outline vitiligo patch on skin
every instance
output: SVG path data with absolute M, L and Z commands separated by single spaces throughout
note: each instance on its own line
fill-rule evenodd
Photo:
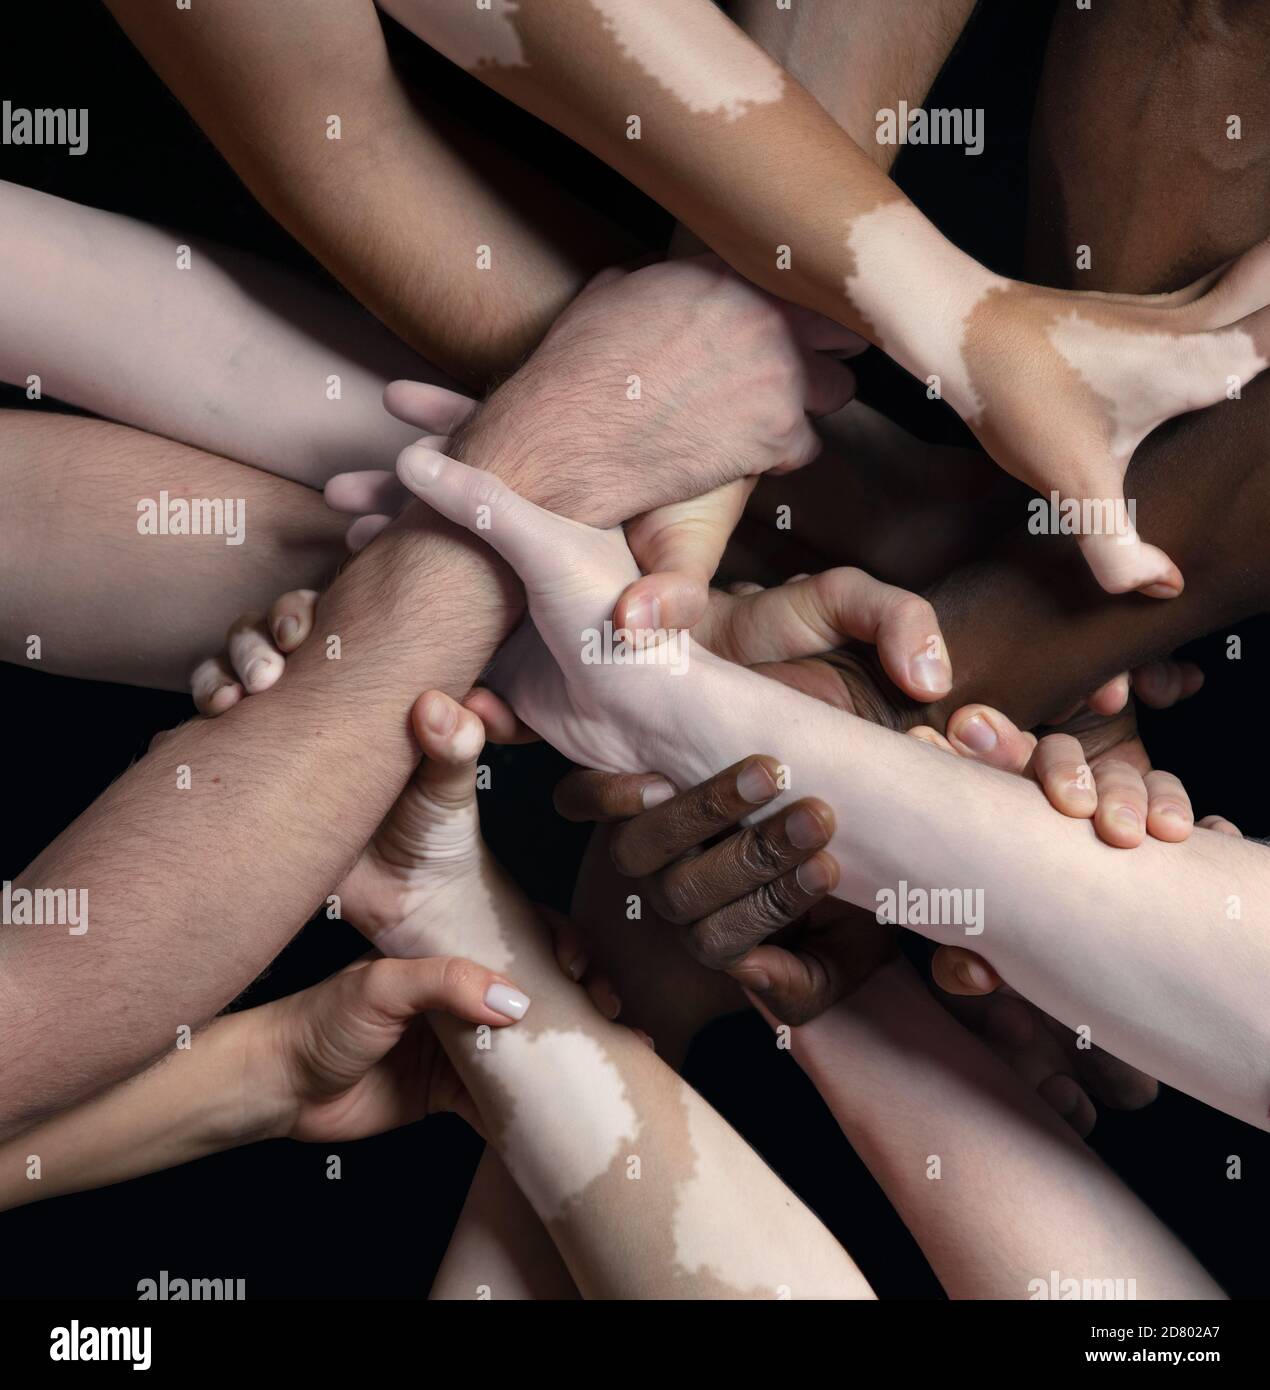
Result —
M 378 0 L 380 7 L 466 70 L 472 71 L 488 65 L 507 67 L 527 66 L 513 17 L 520 7 L 519 0 L 490 0 L 489 8 L 479 9 L 473 0 L 385 0 Z
M 1074 309 L 1050 324 L 1047 337 L 1087 387 L 1104 402 L 1111 421 L 1110 449 L 1115 457 L 1126 462 L 1144 435 L 1177 412 L 1179 402 L 1206 405 L 1225 390 L 1230 375 L 1246 383 L 1267 367 L 1267 359 L 1260 354 L 1251 334 L 1237 327 L 1191 335 L 1184 358 L 1178 351 L 1178 334 L 1136 331 L 1102 323 Z M 1158 386 L 1158 392 L 1143 388 L 1143 379 Z M 1147 363 L 1159 364 L 1151 371 L 1143 371 Z
M 785 91 L 784 70 L 757 45 L 725 41 L 736 36 L 719 32 L 732 26 L 712 5 L 667 6 L 650 0 L 590 0 L 625 57 L 644 71 L 693 114 L 721 114 L 734 121 L 753 107 L 779 102 Z M 699 61 L 701 52 L 710 52 L 714 60 L 708 68 Z
M 579 1030 L 548 1029 L 535 1033 L 516 1028 L 499 1031 L 491 1051 L 476 1053 L 476 1065 L 497 1075 L 509 1106 L 500 1131 L 500 1150 L 515 1180 L 545 1220 L 558 1219 L 568 1204 L 606 1173 L 617 1156 L 633 1145 L 641 1127 L 619 1069 L 598 1040 Z
M 513 974 L 517 957 L 512 941 L 500 924 L 500 909 L 494 884 L 486 876 L 494 871 L 486 863 L 479 874 L 463 874 L 456 893 L 448 892 L 446 886 L 430 885 L 427 904 L 387 930 L 374 934 L 374 946 L 386 956 L 412 958 L 449 954 L 470 958 L 498 974 Z M 435 854 L 429 861 L 429 872 L 437 879 L 443 874 L 443 855 Z
M 980 268 L 937 235 L 932 237 L 930 224 L 912 204 L 899 199 L 883 203 L 849 221 L 845 240 L 851 260 L 845 283 L 846 295 L 862 317 L 875 326 L 893 319 L 892 303 L 900 285 L 907 300 L 926 306 L 925 325 L 931 335 L 922 346 L 923 357 L 938 364 L 942 395 L 969 424 L 982 417 L 986 405 L 974 385 L 960 338 L 939 342 L 938 325 L 954 323 L 960 336 L 976 308 L 992 290 L 1009 288 L 1010 281 Z M 914 344 L 888 342 L 886 334 L 878 334 L 877 345 L 898 360 L 912 360 Z

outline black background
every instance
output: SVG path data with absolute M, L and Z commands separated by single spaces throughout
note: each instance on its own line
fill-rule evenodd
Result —
M 0 1292 L 10 1296 L 135 1296 L 137 1281 L 166 1269 L 176 1275 L 246 1279 L 248 1297 L 418 1297 L 427 1293 L 481 1146 L 460 1122 L 446 1117 L 341 1148 L 344 1179 L 331 1183 L 323 1174 L 330 1145 L 262 1144 L 99 1192 L 67 1197 L 4 1215 L 0 1228 Z M 89 151 L 76 159 L 59 149 L 0 147 L 0 178 L 246 247 L 321 279 L 326 276 L 260 208 L 98 5 L 72 3 L 22 7 L 4 15 L 0 94 L 16 105 L 90 107 Z M 940 1293 L 915 1246 L 809 1086 L 756 1018 L 740 1017 L 715 1024 L 695 1044 L 686 1075 L 764 1154 L 848 1246 L 881 1297 L 930 1297 Z M 907 149 L 896 171 L 906 189 L 955 241 L 1003 274 L 1018 271 L 1025 206 L 1028 120 L 1052 5 L 995 1 L 980 7 L 929 104 L 986 109 L 987 149 L 971 161 L 955 149 Z M 1153 1107 L 1133 1115 L 1103 1112 L 1091 1142 L 1237 1296 L 1264 1296 L 1270 1284 L 1263 1248 L 1270 1139 L 1167 1088 Z M 0 877 L 13 876 L 144 750 L 153 733 L 189 717 L 187 698 L 61 678 L 0 666 L 6 823 Z M 1267 628 L 1263 620 L 1242 626 L 1244 661 L 1226 661 L 1224 632 L 1187 649 L 1207 672 L 1206 690 L 1186 706 L 1143 721 L 1155 762 L 1182 775 L 1200 814 L 1220 810 L 1254 835 L 1268 831 L 1262 798 L 1254 794 L 1253 759 L 1234 740 L 1259 726 L 1258 679 Z M 551 751 L 488 751 L 500 792 L 483 800 L 488 837 L 531 896 L 565 907 L 584 838 L 550 810 L 550 787 L 564 765 Z M 662 213 L 585 155 L 496 100 L 387 22 L 395 54 L 421 85 L 444 98 L 659 246 L 670 225 Z M 312 983 L 363 951 L 362 939 L 343 924 L 318 920 L 299 936 L 239 1003 L 260 1003 Z M 910 387 L 867 361 L 861 375 L 875 400 L 903 404 Z M 0 387 L 0 406 L 65 409 L 27 403 L 19 391 Z M 1242 1156 L 1243 1181 L 1226 1180 L 1227 1155 Z

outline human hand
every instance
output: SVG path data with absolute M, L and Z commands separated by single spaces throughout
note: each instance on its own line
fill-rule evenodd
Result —
M 371 955 L 310 989 L 220 1021 L 240 1031 L 245 1086 L 250 1087 L 252 1111 L 270 1115 L 266 1136 L 336 1143 L 380 1133 L 435 1113 L 454 1110 L 479 1130 L 478 1114 L 427 1021 L 426 1014 L 441 1010 L 467 1022 L 502 1029 L 523 1016 L 528 1003 L 506 978 L 460 957 L 385 960 Z
M 1182 575 L 1166 554 L 1141 540 L 1124 495 L 1125 474 L 1133 454 L 1146 435 L 1172 417 L 1229 399 L 1270 363 L 1270 242 L 1262 242 L 1237 260 L 1174 295 L 1140 296 L 1066 292 L 994 279 L 967 313 L 957 338 L 959 364 L 945 376 L 945 395 L 998 464 L 1048 499 L 1076 507 L 1078 544 L 1097 581 L 1111 594 L 1136 590 L 1152 597 L 1169 598 L 1182 591 Z

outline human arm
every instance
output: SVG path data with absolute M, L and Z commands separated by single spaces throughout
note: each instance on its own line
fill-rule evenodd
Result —
M 1270 943 L 1256 925 L 1270 906 L 1270 882 L 1260 848 L 1199 830 L 1182 845 L 1148 840 L 1129 855 L 1099 842 L 1090 826 L 1055 814 L 1036 785 L 961 760 L 853 718 L 692 647 L 680 660 L 595 664 L 584 659 L 586 632 L 603 619 L 631 571 L 622 539 L 556 520 L 501 492 L 491 539 L 530 584 L 532 614 L 556 661 L 523 628 L 493 673 L 519 714 L 577 762 L 603 770 L 661 770 L 677 785 L 689 785 L 746 755 L 761 728 L 771 754 L 790 769 L 789 794 L 818 797 L 834 808 L 838 828 L 827 849 L 842 866 L 836 896 L 877 910 L 913 889 L 952 921 L 897 920 L 944 944 L 974 936 L 974 946 L 1025 996 L 1071 1027 L 1089 1026 L 1093 1042 L 1140 1069 L 1261 1127 L 1267 1127 L 1266 1024 L 1260 1001 L 1270 970 Z M 453 519 L 471 518 L 470 473 L 442 458 L 415 489 Z M 564 588 L 549 578 L 563 564 L 575 578 Z M 1001 822 L 1009 825 L 1010 856 L 1000 854 Z
M 387 961 L 366 958 L 316 986 L 266 1005 L 220 1017 L 145 1071 L 0 1143 L 0 1210 L 128 1180 L 249 1143 L 278 1138 L 330 1142 L 354 1140 L 451 1109 L 475 1121 L 470 1101 L 441 1050 L 425 1015 L 442 1010 L 489 1028 L 506 1028 L 517 1020 L 503 1000 L 512 988 L 506 980 L 465 959 L 441 958 Z M 38 1180 L 32 1177 L 31 1157 L 38 1158 Z
M 181 691 L 197 660 L 220 646 L 229 623 L 243 610 L 265 608 L 288 585 L 319 586 L 343 557 L 341 520 L 323 506 L 320 495 L 295 483 L 157 436 L 105 421 L 33 411 L 0 411 L 0 594 L 0 659 L 23 664 L 33 662 L 31 638 L 39 638 L 37 670 Z M 141 534 L 139 505 L 149 500 L 156 508 L 162 493 L 178 499 L 212 498 L 233 503 L 236 534 Z
M 466 384 L 479 387 L 516 367 L 594 271 L 638 253 L 627 235 L 487 140 L 464 130 L 433 98 L 412 89 L 393 65 L 372 0 L 285 0 L 262 7 L 251 0 L 229 0 L 184 11 L 139 0 L 108 0 L 116 20 L 267 210 L 399 338 Z M 482 245 L 489 248 L 489 268 L 480 266 Z
M 906 960 L 897 957 L 873 973 L 845 1001 L 789 1034 L 791 1050 L 917 1241 L 949 1297 L 1019 1299 L 1061 1296 L 1051 1290 L 1051 1272 L 1082 1287 L 1129 1289 L 1116 1297 L 1220 1299 L 1222 1292 L 1190 1253 L 1096 1154 L 1011 1070 L 937 1004 Z
M 648 191 L 756 284 L 831 316 L 873 340 L 956 409 L 999 464 L 1040 491 L 1096 503 L 1115 525 L 1085 525 L 1080 536 L 1081 551 L 1105 589 L 1169 597 L 1181 591 L 1181 575 L 1162 552 L 1140 541 L 1123 499 L 1123 472 L 1140 440 L 1171 416 L 1226 398 L 1230 375 L 1247 381 L 1270 361 L 1268 257 L 1253 252 L 1225 275 L 1162 300 L 1066 295 L 994 276 L 943 239 L 820 106 L 711 4 L 531 3 L 468 13 L 394 0 L 392 12 L 486 82 L 583 142 Z M 1046 404 L 1047 430 L 1039 440 L 1032 421 L 1038 399 Z
M 7 183 L 0 183 L 0 212 L 6 254 L 0 260 L 0 379 L 24 388 L 35 377 L 40 394 L 318 488 L 337 470 L 383 466 L 414 438 L 414 431 L 382 409 L 382 388 L 395 377 L 445 380 L 357 306 L 339 295 L 241 251 Z

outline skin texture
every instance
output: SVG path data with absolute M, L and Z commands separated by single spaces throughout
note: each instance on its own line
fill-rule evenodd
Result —
M 1030 1298 L 1029 1282 L 1057 1268 L 1065 1279 L 1135 1279 L 1137 1298 L 1221 1298 L 1221 1290 L 1180 1243 L 1048 1106 L 982 1044 L 939 1007 L 906 961 L 894 960 L 877 971 L 843 1002 L 792 1034 L 792 1050 L 926 1255 L 946 1292 L 953 1298 Z M 932 1180 L 932 1155 L 939 1163 L 938 1180 Z
M 84 409 L 320 488 L 337 469 L 382 466 L 415 437 L 412 430 L 383 411 L 381 397 L 385 382 L 403 375 L 443 383 L 444 378 L 348 301 L 242 252 L 0 182 L 0 215 L 6 232 L 0 289 L 7 310 L 0 338 L 0 379 L 24 387 L 30 374 L 40 377 L 41 393 Z M 189 247 L 189 269 L 177 268 L 177 246 Z M 331 377 L 338 378 L 338 399 L 332 399 Z
M 974 945 L 1020 992 L 1070 1027 L 1088 1026 L 1094 1042 L 1133 1065 L 1259 1127 L 1267 1128 L 1266 1027 L 1261 997 L 1270 974 L 1270 945 L 1256 928 L 1270 884 L 1261 848 L 1201 830 L 1181 845 L 1147 841 L 1129 856 L 1098 842 L 1089 826 L 1054 814 L 1039 788 L 865 723 L 695 649 L 682 676 L 663 663 L 601 665 L 580 660 L 577 636 L 606 615 L 634 567 L 621 537 L 562 522 L 506 492 L 493 497 L 478 475 L 452 460 L 408 454 L 402 460 L 400 477 L 450 519 L 475 524 L 474 498 L 496 509 L 499 520 L 487 534 L 525 581 L 536 634 L 523 628 L 505 649 L 491 680 L 522 717 L 577 763 L 615 772 L 658 768 L 676 785 L 689 785 L 744 755 L 761 727 L 798 796 L 816 796 L 834 807 L 839 827 L 828 847 L 843 869 L 835 896 L 873 910 L 881 892 L 906 884 L 931 892 L 969 885 L 992 909 Z M 912 922 L 915 930 L 944 945 L 964 940 L 961 926 Z M 1001 857 L 993 830 L 1003 816 L 1011 826 L 1012 856 Z
M 316 640 L 295 653 L 289 680 L 267 700 L 248 702 L 217 722 L 187 725 L 133 766 L 15 880 L 18 886 L 73 886 L 89 893 L 93 925 L 80 937 L 37 930 L 5 932 L 3 943 L 4 1082 L 0 1090 L 0 1124 L 10 1128 L 130 1072 L 165 1049 L 177 1024 L 198 1024 L 227 1004 L 297 930 L 347 869 L 407 779 L 416 757 L 403 718 L 420 688 L 464 694 L 521 611 L 515 580 L 470 540 L 413 506 L 348 566 L 322 600 Z M 604 525 L 733 479 L 757 464 L 735 446 L 738 437 L 753 437 L 749 410 L 763 413 L 769 425 L 766 464 L 776 466 L 804 436 L 807 365 L 763 299 L 703 267 L 651 267 L 584 294 L 518 376 L 497 394 L 461 443 L 467 457 L 485 462 L 552 504 Z M 594 393 L 576 393 L 576 361 L 620 391 L 629 362 L 647 357 L 666 371 L 659 391 L 643 397 L 656 414 L 597 413 Z M 722 381 L 742 405 L 686 457 L 683 432 L 704 401 L 728 402 Z M 547 440 L 574 439 L 574 465 L 562 470 L 545 448 Z M 775 374 L 771 362 L 782 340 L 787 366 Z M 181 950 L 161 949 L 179 931 Z M 436 430 L 424 409 L 415 424 Z M 54 1022 L 74 1017 L 74 1031 Z
M 993 276 L 942 239 L 820 106 L 705 0 L 672 9 L 620 0 L 519 5 L 444 17 L 412 0 L 394 0 L 393 13 L 492 86 L 582 142 L 648 191 L 749 279 L 862 332 L 920 379 L 932 379 L 1000 465 L 1045 494 L 1123 502 L 1123 473 L 1140 439 L 1179 412 L 1225 398 L 1229 375 L 1246 382 L 1270 361 L 1270 318 L 1266 309 L 1270 256 L 1253 256 L 1222 279 L 1161 302 L 1065 295 Z M 1166 556 L 1119 523 L 1117 533 L 1084 531 L 1081 550 L 1104 589 L 1170 597 L 1181 591 L 1181 576 Z M 1037 400 L 1046 402 L 1047 430 L 1039 438 L 1030 423 Z M 639 140 L 626 137 L 632 111 L 642 120 Z M 793 248 L 787 270 L 774 248 Z
M 140 0 L 110 0 L 109 9 L 131 39 L 268 211 L 400 338 L 459 380 L 476 387 L 515 367 L 594 272 L 641 250 L 621 232 L 491 143 L 466 131 L 425 95 L 412 91 L 390 63 L 380 21 L 370 0 L 282 0 L 263 9 L 252 0 L 230 0 L 181 12 Z M 341 139 L 327 139 L 329 114 L 341 117 Z M 490 269 L 478 270 L 477 247 L 491 248 Z
M 318 585 L 343 558 L 343 520 L 324 506 L 318 493 L 265 472 L 108 421 L 24 411 L 0 411 L 0 642 L 0 659 L 27 665 L 30 636 L 40 637 L 39 670 L 171 690 L 185 689 L 196 661 L 221 645 L 227 627 L 241 611 L 266 607 L 285 584 Z M 245 540 L 230 547 L 223 535 L 138 535 L 138 498 L 157 499 L 162 489 L 174 497 L 240 498 L 245 508 Z

